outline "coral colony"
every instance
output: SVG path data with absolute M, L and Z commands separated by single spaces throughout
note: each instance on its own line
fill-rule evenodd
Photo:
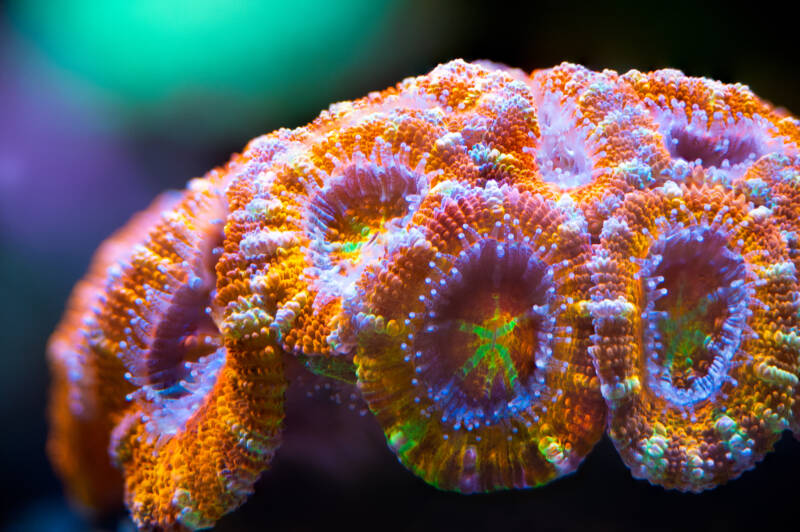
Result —
M 402 464 L 434 487 L 466 493 L 539 486 L 574 471 L 606 430 L 634 476 L 668 488 L 699 493 L 732 479 L 762 460 L 785 429 L 800 433 L 798 287 L 800 212 L 800 121 L 757 98 L 746 86 L 684 76 L 680 71 L 597 73 L 571 63 L 527 74 L 501 65 L 454 61 L 359 100 L 335 104 L 308 126 L 258 137 L 224 166 L 188 183 L 186 191 L 165 193 L 100 247 L 48 346 L 53 375 L 49 455 L 74 500 L 98 510 L 124 500 L 137 526 L 205 528 L 244 502 L 281 442 L 286 361 L 296 357 L 312 372 L 333 377 L 349 371 Z

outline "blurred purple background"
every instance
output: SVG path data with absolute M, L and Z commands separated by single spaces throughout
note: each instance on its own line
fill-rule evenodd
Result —
M 351 0 L 340 2 L 285 2 L 32 0 L 0 3 L 0 296 L 0 334 L 3 350 L 0 377 L 0 526 L 13 530 L 85 530 L 91 526 L 69 509 L 44 454 L 47 372 L 43 350 L 74 282 L 82 275 L 97 244 L 160 191 L 177 187 L 224 161 L 251 138 L 277 128 L 302 126 L 333 102 L 363 96 L 456 57 L 495 60 L 530 71 L 568 60 L 596 69 L 679 68 L 690 74 L 746 83 L 760 96 L 800 114 L 800 72 L 797 68 L 797 32 L 793 19 L 763 3 L 741 12 L 723 3 L 701 7 L 624 2 L 614 9 L 603 3 L 545 2 L 514 10 L 501 3 Z M 602 442 L 577 473 L 540 490 L 467 497 L 435 491 L 404 470 L 396 461 L 371 417 L 358 416 L 361 405 L 349 398 L 350 390 L 320 390 L 308 397 L 297 386 L 290 391 L 286 442 L 249 504 L 220 522 L 220 530 L 309 530 L 327 527 L 403 529 L 524 527 L 535 529 L 732 529 L 776 524 L 796 513 L 796 479 L 800 478 L 800 445 L 787 436 L 759 468 L 730 485 L 699 496 L 676 494 L 632 479 L 607 440 Z M 122 518 L 101 526 L 128 527 Z

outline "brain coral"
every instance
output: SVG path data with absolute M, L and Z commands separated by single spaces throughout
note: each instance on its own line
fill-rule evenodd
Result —
M 686 492 L 713 488 L 757 464 L 785 429 L 800 432 L 798 295 L 797 274 L 800 258 L 800 121 L 758 99 L 747 87 L 686 76 L 677 71 L 598 73 L 570 63 L 527 74 L 498 64 L 455 61 L 359 100 L 335 104 L 308 126 L 258 137 L 226 165 L 190 182 L 185 192 L 165 194 L 101 246 L 48 347 L 52 373 L 49 453 L 72 498 L 99 511 L 124 498 L 137 526 L 206 528 L 245 500 L 281 442 L 286 364 L 291 357 L 322 376 L 354 379 L 402 464 L 435 487 L 467 493 L 541 485 L 575 470 L 606 429 L 634 476 Z

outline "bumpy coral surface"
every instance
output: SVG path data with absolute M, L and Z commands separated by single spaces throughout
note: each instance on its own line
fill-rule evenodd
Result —
M 280 445 L 287 356 L 325 378 L 354 379 L 399 459 L 412 472 L 439 488 L 467 493 L 541 485 L 575 470 L 606 429 L 632 474 L 668 488 L 698 492 L 734 478 L 764 457 L 785 428 L 800 432 L 800 341 L 797 269 L 800 265 L 800 122 L 757 98 L 747 87 L 685 76 L 677 71 L 598 73 L 570 63 L 527 74 L 501 65 L 455 61 L 367 98 L 334 105 L 308 126 L 258 137 L 224 167 L 192 181 L 184 192 L 165 194 L 100 248 L 48 347 L 52 371 L 50 456 L 74 500 L 99 511 L 124 500 L 139 527 L 204 528 L 242 503 Z

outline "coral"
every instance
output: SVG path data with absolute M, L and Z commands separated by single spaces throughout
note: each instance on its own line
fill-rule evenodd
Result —
M 168 209 L 177 202 L 178 194 L 166 193 L 158 197 L 148 209 L 134 216 L 127 225 L 111 236 L 97 251 L 85 278 L 77 284 L 70 297 L 64 317 L 48 343 L 48 354 L 52 375 L 51 396 L 49 412 L 51 431 L 48 443 L 48 451 L 72 498 L 85 509 L 110 509 L 120 504 L 122 493 L 122 480 L 107 454 L 110 432 L 127 406 L 125 395 L 134 390 L 124 378 L 124 367 L 105 341 L 98 320 L 107 301 L 104 291 L 109 268 L 129 257 L 140 234 L 153 224 L 163 210 Z
M 254 140 L 226 165 L 190 182 L 185 192 L 164 195 L 101 247 L 48 347 L 52 371 L 50 457 L 74 499 L 98 511 L 124 500 L 138 526 L 204 528 L 242 503 L 281 442 L 286 363 L 346 383 L 354 381 L 402 464 L 435 487 L 467 493 L 541 485 L 575 470 L 606 429 L 632 474 L 668 488 L 701 492 L 737 476 L 763 458 L 785 428 L 800 433 L 798 295 L 800 183 L 800 122 L 753 95 L 746 87 L 685 76 L 677 71 L 594 72 L 569 63 L 530 74 L 493 63 L 454 61 L 359 100 L 335 104 L 305 128 L 282 129 Z
M 384 258 L 367 271 L 351 314 L 360 333 L 356 358 L 359 383 L 364 397 L 384 427 L 389 442 L 405 465 L 436 487 L 467 492 L 539 485 L 574 470 L 603 433 L 604 409 L 586 347 L 592 324 L 575 313 L 574 295 L 587 292 L 590 280 L 586 263 L 591 255 L 590 238 L 583 218 L 571 204 L 559 205 L 489 180 L 482 189 L 445 180 L 432 189 L 403 235 L 388 244 Z
M 242 503 L 279 443 L 284 383 L 281 360 L 274 343 L 221 334 L 219 325 L 225 318 L 225 298 L 216 296 L 217 277 L 226 273 L 215 265 L 221 253 L 227 204 L 221 191 L 225 180 L 213 171 L 205 179 L 191 181 L 186 192 L 162 197 L 101 248 L 86 280 L 77 289 L 64 322 L 51 341 L 50 353 L 55 375 L 51 405 L 53 424 L 50 446 L 54 461 L 74 493 L 84 504 L 102 509 L 119 500 L 123 484 L 125 501 L 139 526 L 169 526 L 178 522 L 192 529 L 212 525 L 224 512 Z M 97 467 L 96 459 L 110 455 L 110 461 Z
M 600 245 L 591 266 L 596 279 L 586 306 L 596 325 L 592 348 L 602 392 L 610 407 L 609 433 L 633 474 L 664 486 L 694 491 L 705 490 L 741 473 L 763 457 L 790 422 L 798 371 L 797 350 L 782 339 L 794 338 L 797 328 L 797 287 L 794 264 L 789 260 L 784 240 L 760 207 L 750 209 L 743 199 L 717 187 L 669 185 L 628 195 L 618 211 L 604 223 Z

